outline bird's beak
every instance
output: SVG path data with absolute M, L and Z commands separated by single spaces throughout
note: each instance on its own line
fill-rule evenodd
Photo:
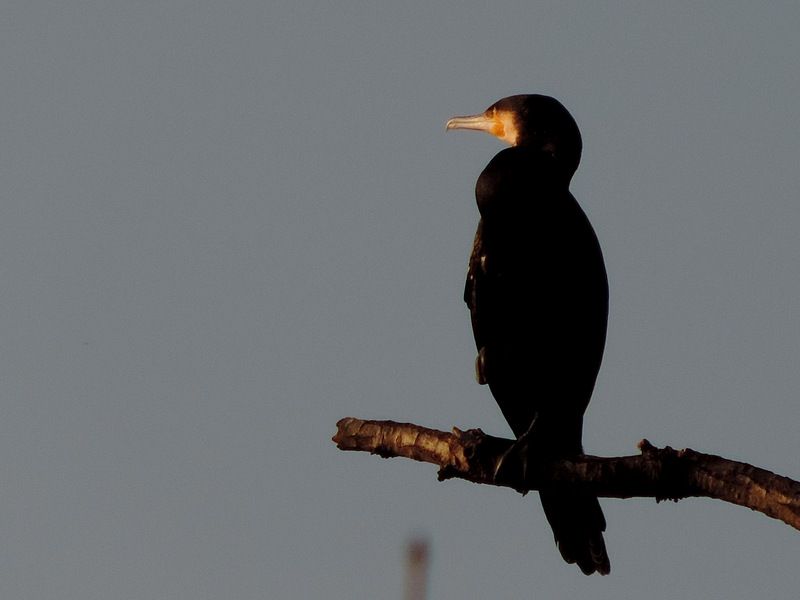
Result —
M 518 132 L 514 120 L 514 115 L 507 111 L 499 111 L 493 107 L 483 113 L 471 116 L 456 117 L 449 120 L 446 125 L 446 130 L 457 129 L 464 129 L 484 131 L 493 135 L 504 141 L 513 147 L 518 139 Z
M 485 113 L 476 115 L 459 117 L 455 117 L 449 120 L 446 125 L 446 130 L 457 129 L 465 129 L 483 131 L 497 135 L 493 132 L 499 123 L 491 116 Z

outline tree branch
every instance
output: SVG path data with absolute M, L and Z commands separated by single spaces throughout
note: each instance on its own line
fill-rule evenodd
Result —
M 414 424 L 344 418 L 337 423 L 338 431 L 333 440 L 341 450 L 370 452 L 386 458 L 403 457 L 439 465 L 439 480 L 457 478 L 479 483 L 510 487 L 522 493 L 543 488 L 566 486 L 585 489 L 600 497 L 653 497 L 657 500 L 708 497 L 747 507 L 800 529 L 800 483 L 752 465 L 690 450 L 658 449 L 645 440 L 639 443 L 640 455 L 610 458 L 583 455 L 566 460 L 547 461 L 523 466 L 522 461 L 513 462 L 513 451 L 503 458 L 503 467 L 495 477 L 496 464 L 513 445 L 513 441 L 487 435 L 478 429 L 463 431 L 454 428 L 452 433 L 425 428 Z

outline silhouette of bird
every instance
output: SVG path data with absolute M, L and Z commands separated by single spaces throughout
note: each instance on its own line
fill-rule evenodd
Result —
M 543 95 L 518 95 L 501 99 L 479 115 L 452 118 L 446 129 L 473 129 L 491 133 L 510 145 L 491 160 L 478 179 L 475 192 L 480 218 L 470 259 L 464 297 L 469 308 L 477 350 L 476 375 L 480 384 L 486 383 L 518 440 L 513 450 L 526 461 L 564 458 L 581 454 L 583 417 L 595 385 L 605 345 L 608 311 L 608 284 L 601 248 L 590 222 L 568 188 L 580 160 L 583 145 L 577 124 L 561 102 Z M 585 574 L 611 572 L 603 537 L 606 523 L 597 498 L 587 492 L 552 488 L 540 490 L 541 502 L 564 560 L 577 564 Z

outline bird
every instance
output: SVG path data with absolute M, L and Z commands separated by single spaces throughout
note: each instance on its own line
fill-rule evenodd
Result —
M 582 154 L 582 138 L 575 119 L 559 101 L 546 95 L 528 94 L 505 97 L 480 114 L 449 119 L 446 130 L 465 129 L 488 132 L 510 145 L 492 158 L 477 180 L 475 192 L 480 218 L 469 262 L 464 298 L 470 312 L 472 328 L 477 350 L 476 379 L 487 385 L 517 439 L 515 449 L 524 462 L 562 459 L 582 454 L 583 415 L 591 398 L 605 348 L 609 300 L 607 275 L 601 247 L 591 223 L 568 188 Z M 603 535 L 607 525 L 597 497 L 590 493 L 561 488 L 540 489 L 541 502 L 561 555 L 567 563 L 575 563 L 586 574 L 611 572 Z

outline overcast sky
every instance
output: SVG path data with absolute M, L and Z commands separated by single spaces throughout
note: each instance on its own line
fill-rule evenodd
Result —
M 560 559 L 537 498 L 458 481 L 437 482 L 434 466 L 337 451 L 330 439 L 340 417 L 395 419 L 445 429 L 479 427 L 494 435 L 511 435 L 487 389 L 474 383 L 474 346 L 461 291 L 478 214 L 472 193 L 476 177 L 502 144 L 484 133 L 444 131 L 448 117 L 479 112 L 510 93 L 544 93 L 564 102 L 582 129 L 585 152 L 571 188 L 594 224 L 605 254 L 611 287 L 611 312 L 605 360 L 585 423 L 585 450 L 607 456 L 634 454 L 639 439 L 720 454 L 800 479 L 800 35 L 800 3 L 774 2 L 312 2 L 102 1 L 46 2 L 5 0 L 0 18 L 0 597 L 38 599 L 401 598 L 404 545 L 411 535 L 426 534 L 432 543 L 431 599 L 793 598 L 800 587 L 800 533 L 760 514 L 717 501 L 604 500 L 612 575 L 587 577 Z

